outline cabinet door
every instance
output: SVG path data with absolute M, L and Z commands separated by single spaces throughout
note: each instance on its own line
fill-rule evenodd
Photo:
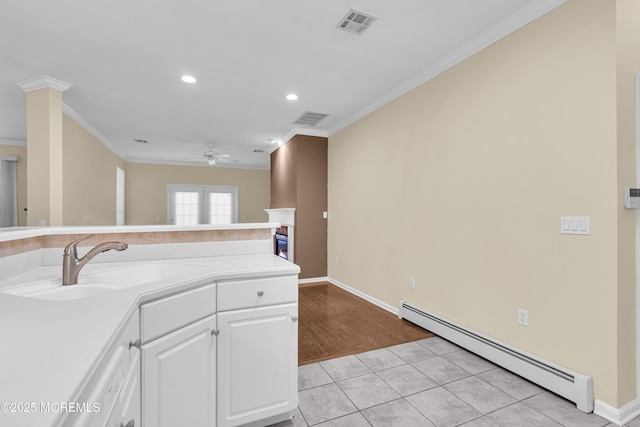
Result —
M 218 427 L 236 426 L 285 413 L 295 409 L 298 403 L 297 376 L 297 303 L 218 313 L 219 340 L 218 345 Z
M 213 334 L 216 327 L 216 316 L 213 315 L 142 346 L 142 403 L 143 425 L 149 427 L 195 426 L 215 427 L 215 372 L 216 338 Z
M 140 384 L 141 380 L 140 369 L 140 352 L 137 348 L 133 347 L 130 352 L 130 359 L 128 371 L 114 408 L 105 427 L 120 427 L 124 426 L 131 427 L 136 427 L 141 425 L 140 421 L 141 417 L 141 391 Z

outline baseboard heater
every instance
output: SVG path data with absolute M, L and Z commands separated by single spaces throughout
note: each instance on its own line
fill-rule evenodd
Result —
M 494 340 L 470 329 L 466 328 L 417 308 L 403 301 L 400 307 L 399 316 L 436 334 L 490 361 L 555 393 L 576 404 L 577 408 L 588 413 L 592 412 L 594 408 L 594 399 L 592 378 L 569 370 Z

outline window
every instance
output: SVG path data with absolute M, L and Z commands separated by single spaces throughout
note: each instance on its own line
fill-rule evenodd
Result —
M 178 185 L 169 184 L 168 189 L 168 223 L 179 225 L 212 224 L 229 224 L 237 222 L 237 187 L 231 186 Z

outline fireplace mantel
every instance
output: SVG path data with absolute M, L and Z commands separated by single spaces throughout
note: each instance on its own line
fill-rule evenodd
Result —
M 294 240 L 295 212 L 296 208 L 279 208 L 277 209 L 263 209 L 268 213 L 270 223 L 279 223 L 283 226 L 287 227 L 288 241 L 288 260 L 294 263 L 294 246 L 295 238 Z
M 277 209 L 264 209 L 267 213 L 269 217 L 269 222 L 275 222 L 279 223 L 284 226 L 293 227 L 295 224 L 295 208 L 279 208 Z

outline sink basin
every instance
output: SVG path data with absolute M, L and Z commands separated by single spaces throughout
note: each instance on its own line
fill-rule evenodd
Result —
M 81 299 L 111 292 L 117 288 L 110 286 L 99 284 L 88 284 L 64 286 L 59 282 L 53 281 L 44 281 L 33 285 L 21 286 L 5 290 L 4 293 L 23 297 L 54 301 L 64 301 Z
M 150 262 L 106 270 L 98 272 L 84 274 L 80 273 L 78 284 L 82 285 L 85 283 L 99 283 L 119 288 L 124 288 L 142 285 L 160 280 L 191 276 L 202 271 L 202 275 L 209 274 L 210 270 L 206 266 L 189 264 L 173 263 Z
M 60 279 L 46 279 L 6 289 L 1 292 L 22 297 L 54 301 L 63 301 L 74 300 L 107 294 L 116 290 L 138 286 L 162 280 L 183 278 L 188 279 L 210 274 L 210 270 L 205 266 L 185 263 L 157 262 L 146 262 L 122 267 L 117 267 L 95 272 L 80 272 L 78 283 L 74 285 L 63 286 Z

